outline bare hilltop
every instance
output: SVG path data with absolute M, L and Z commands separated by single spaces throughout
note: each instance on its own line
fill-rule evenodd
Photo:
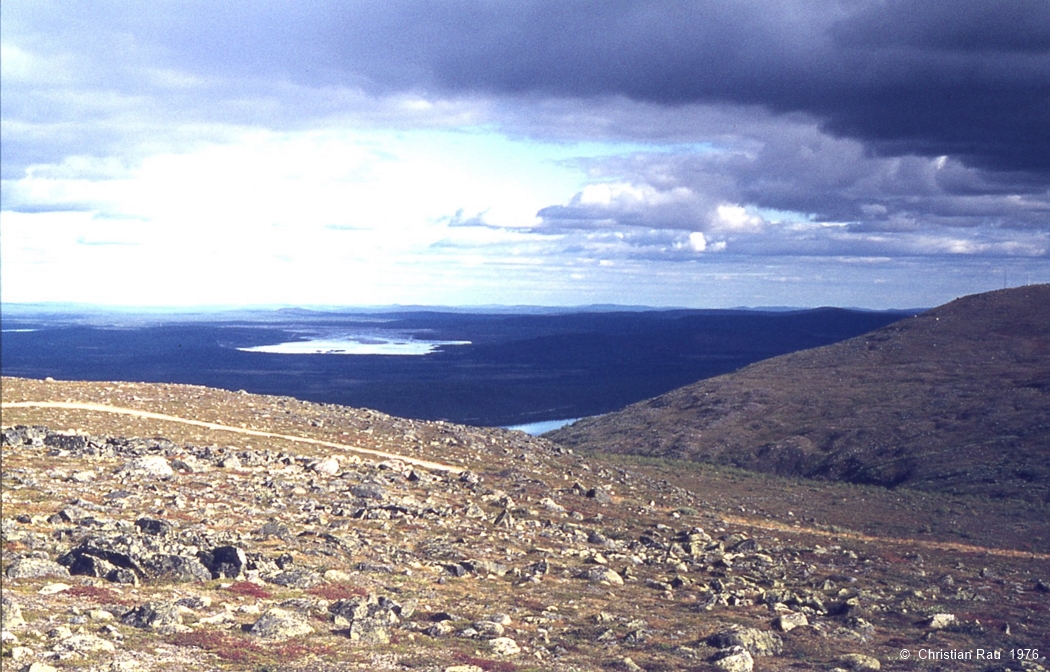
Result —
M 965 297 L 845 342 L 768 359 L 727 375 L 707 379 L 607 415 L 586 419 L 547 435 L 554 442 L 595 453 L 623 453 L 730 465 L 760 472 L 936 491 L 1050 502 L 1050 285 L 1034 285 Z

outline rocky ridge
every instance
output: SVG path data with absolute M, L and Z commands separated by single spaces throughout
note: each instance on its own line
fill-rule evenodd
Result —
M 954 553 L 935 548 L 893 547 L 800 529 L 776 531 L 739 521 L 699 493 L 515 432 L 403 420 L 367 411 L 174 385 L 60 383 L 4 379 L 4 402 L 53 399 L 131 406 L 178 416 L 393 450 L 457 467 L 438 470 L 311 445 L 76 409 L 5 408 L 3 439 L 3 660 L 5 669 L 172 670 L 211 669 L 248 670 L 673 670 L 914 669 L 898 655 L 901 649 L 1037 648 L 1048 639 L 1050 557 L 1037 554 Z M 1022 669 L 1021 662 L 1009 661 L 928 669 Z

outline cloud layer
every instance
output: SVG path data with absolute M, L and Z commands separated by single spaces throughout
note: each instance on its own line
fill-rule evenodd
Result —
M 328 265 L 368 264 L 370 277 L 403 291 L 414 267 L 422 283 L 461 272 L 450 302 L 481 302 L 515 289 L 530 302 L 606 300 L 650 278 L 641 302 L 680 303 L 660 287 L 688 285 L 720 263 L 740 283 L 740 263 L 802 268 L 810 294 L 835 263 L 867 282 L 906 283 L 914 262 L 970 288 L 994 266 L 1013 264 L 1038 280 L 1050 280 L 1050 7 L 1044 0 L 964 0 L 917 4 L 894 0 L 669 1 L 609 0 L 566 3 L 551 0 L 418 2 L 135 3 L 118 0 L 61 3 L 5 2 L 0 38 L 5 300 L 11 300 L 27 258 L 39 269 L 128 247 L 159 256 L 186 235 L 213 257 L 243 255 L 242 272 L 263 275 L 261 268 L 301 268 L 309 244 L 369 252 L 326 256 Z M 49 253 L 45 231 L 59 219 L 68 238 L 69 256 Z

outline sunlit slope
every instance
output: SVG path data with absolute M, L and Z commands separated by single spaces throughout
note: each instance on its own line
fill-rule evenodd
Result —
M 763 361 L 734 373 L 702 381 L 608 415 L 582 421 L 547 436 L 563 444 L 597 451 L 677 457 L 739 466 L 764 472 L 1002 496 L 1050 498 L 1050 285 L 1036 285 L 964 297 L 920 315 L 841 343 Z

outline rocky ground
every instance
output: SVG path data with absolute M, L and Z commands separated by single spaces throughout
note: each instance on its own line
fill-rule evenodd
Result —
M 1025 549 L 972 536 L 963 544 L 817 525 L 801 500 L 788 512 L 768 501 L 762 511 L 739 504 L 791 488 L 730 474 L 703 490 L 683 472 L 666 479 L 656 466 L 606 461 L 515 432 L 403 420 L 370 411 L 177 385 L 45 382 L 4 378 L 3 402 L 50 401 L 110 405 L 223 426 L 227 429 L 96 410 L 4 406 L 2 460 L 3 669 L 30 670 L 476 670 L 1042 670 L 1050 647 L 1050 558 L 1045 549 Z M 395 456 L 444 464 L 427 469 Z

